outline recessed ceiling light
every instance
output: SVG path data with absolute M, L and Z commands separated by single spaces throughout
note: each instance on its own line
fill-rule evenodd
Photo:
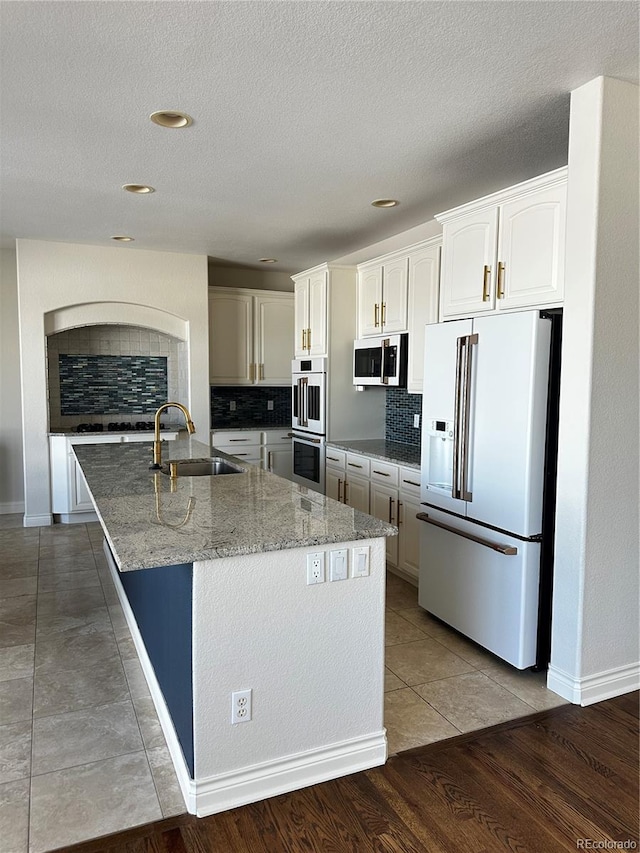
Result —
M 124 235 L 116 235 L 111 237 L 112 240 L 123 242 L 130 242 L 134 241 L 134 238 Z
M 399 205 L 399 201 L 394 199 L 384 198 L 380 198 L 382 199 L 377 199 L 371 202 L 372 206 L 380 208 L 391 208 Z
M 272 258 L 261 258 L 260 257 L 259 262 L 264 263 L 276 263 L 278 259 Z
M 147 185 L 135 184 L 126 184 L 121 187 L 125 191 L 137 194 L 147 194 L 152 193 L 155 191 L 153 187 Z
M 150 120 L 158 125 L 169 128 L 182 128 L 190 126 L 193 122 L 193 119 L 185 113 L 172 110 L 163 110 L 154 112 L 149 116 Z

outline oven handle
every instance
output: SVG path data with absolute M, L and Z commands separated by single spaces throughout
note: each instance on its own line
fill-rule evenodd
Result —
M 322 444 L 322 439 L 309 437 L 310 436 L 293 433 L 289 433 L 289 437 L 300 440 L 301 441 L 319 444 Z

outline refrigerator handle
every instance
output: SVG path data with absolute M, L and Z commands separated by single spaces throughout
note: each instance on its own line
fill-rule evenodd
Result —
M 470 428 L 469 419 L 472 371 L 472 347 L 478 343 L 478 334 L 465 335 L 462 404 L 462 415 L 460 451 L 460 498 L 465 501 L 472 501 L 472 494 L 468 488 L 469 466 L 469 432 Z
M 428 513 L 418 513 L 415 518 L 451 533 L 475 542 L 507 556 L 517 555 L 518 551 L 517 547 L 496 542 L 462 531 L 429 517 Z
M 461 420 L 462 380 L 463 358 L 464 345 L 465 337 L 457 337 L 457 344 L 455 378 L 454 405 L 453 467 L 452 484 L 452 490 L 451 494 L 454 499 L 460 499 L 461 495 L 461 491 L 459 482 L 460 476 L 460 434 Z

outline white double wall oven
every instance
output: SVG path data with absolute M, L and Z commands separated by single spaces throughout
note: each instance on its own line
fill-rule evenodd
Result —
M 296 359 L 292 360 L 292 481 L 324 494 L 325 488 L 326 397 L 327 359 L 323 357 Z

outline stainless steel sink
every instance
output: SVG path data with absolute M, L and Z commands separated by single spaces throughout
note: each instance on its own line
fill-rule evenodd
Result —
M 178 460 L 168 462 L 162 465 L 161 471 L 165 474 L 177 477 L 206 476 L 243 473 L 247 470 L 221 457 L 211 457 L 213 458 L 201 459 Z

